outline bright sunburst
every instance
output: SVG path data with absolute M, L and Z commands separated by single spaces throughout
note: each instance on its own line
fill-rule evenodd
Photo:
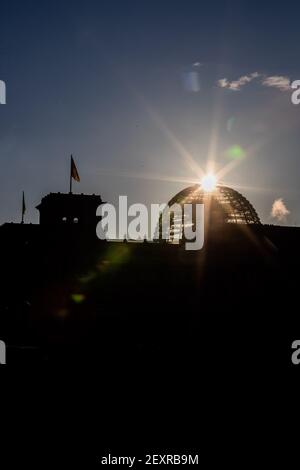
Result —
M 209 174 L 204 175 L 202 179 L 201 180 L 201 186 L 203 190 L 207 192 L 211 192 L 215 189 L 217 184 L 217 180 L 216 176 L 212 173 L 207 173 Z

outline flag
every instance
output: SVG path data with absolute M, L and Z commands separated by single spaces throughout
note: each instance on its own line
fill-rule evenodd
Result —
M 26 211 L 25 198 L 24 192 L 23 190 L 22 203 L 22 217 L 23 217 Z
M 78 172 L 73 158 L 71 154 L 71 179 L 72 177 L 75 181 L 80 182 L 80 178 Z
M 23 190 L 22 197 L 22 217 L 21 222 L 23 225 L 24 221 L 24 215 L 26 210 L 25 199 L 24 191 Z

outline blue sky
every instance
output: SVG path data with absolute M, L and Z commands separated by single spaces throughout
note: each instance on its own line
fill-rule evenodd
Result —
M 270 213 L 274 200 L 282 198 L 290 213 L 284 223 L 300 225 L 300 106 L 291 104 L 291 93 L 287 84 L 300 78 L 299 48 L 300 36 L 298 21 L 300 6 L 295 2 L 290 2 L 287 7 L 271 2 L 241 1 L 235 2 L 167 1 L 63 1 L 12 1 L 0 7 L 0 79 L 5 81 L 7 89 L 7 103 L 0 106 L 0 156 L 2 170 L 0 174 L 0 222 L 20 220 L 21 190 L 25 190 L 27 206 L 26 221 L 38 222 L 38 213 L 34 208 L 42 196 L 51 191 L 68 192 L 69 156 L 73 153 L 82 181 L 73 185 L 75 192 L 100 193 L 106 201 L 116 202 L 119 194 L 127 194 L 131 202 L 167 202 L 174 194 L 199 178 L 195 167 L 206 168 L 208 158 L 213 159 L 217 171 L 229 166 L 230 170 L 222 178 L 223 182 L 241 191 L 253 204 L 264 222 L 271 223 Z M 243 157 L 233 163 L 232 148 L 241 148 Z

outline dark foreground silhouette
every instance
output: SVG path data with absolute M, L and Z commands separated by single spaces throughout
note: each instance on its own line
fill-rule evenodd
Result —
M 210 230 L 206 235 L 204 250 L 188 252 L 181 246 L 162 243 L 122 243 L 104 242 L 97 239 L 94 232 L 75 225 L 55 226 L 6 224 L 0 229 L 1 247 L 1 283 L 0 316 L 1 339 L 7 343 L 7 361 L 13 363 L 39 363 L 108 364 L 112 361 L 161 361 L 166 360 L 177 361 L 194 360 L 204 368 L 224 364 L 236 371 L 243 363 L 256 370 L 277 367 L 290 368 L 290 347 L 298 332 L 299 322 L 295 302 L 298 297 L 298 271 L 300 264 L 299 243 L 300 229 L 266 226 L 224 225 Z

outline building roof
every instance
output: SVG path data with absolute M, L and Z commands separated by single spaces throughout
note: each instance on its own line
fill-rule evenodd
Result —
M 67 193 L 63 193 L 57 192 L 59 193 L 50 193 L 42 198 L 41 203 L 35 207 L 38 209 L 47 204 L 60 203 L 77 203 L 79 202 L 90 203 L 92 202 L 98 205 L 103 202 L 101 196 L 93 194 L 89 195 L 81 193 L 82 194 Z

